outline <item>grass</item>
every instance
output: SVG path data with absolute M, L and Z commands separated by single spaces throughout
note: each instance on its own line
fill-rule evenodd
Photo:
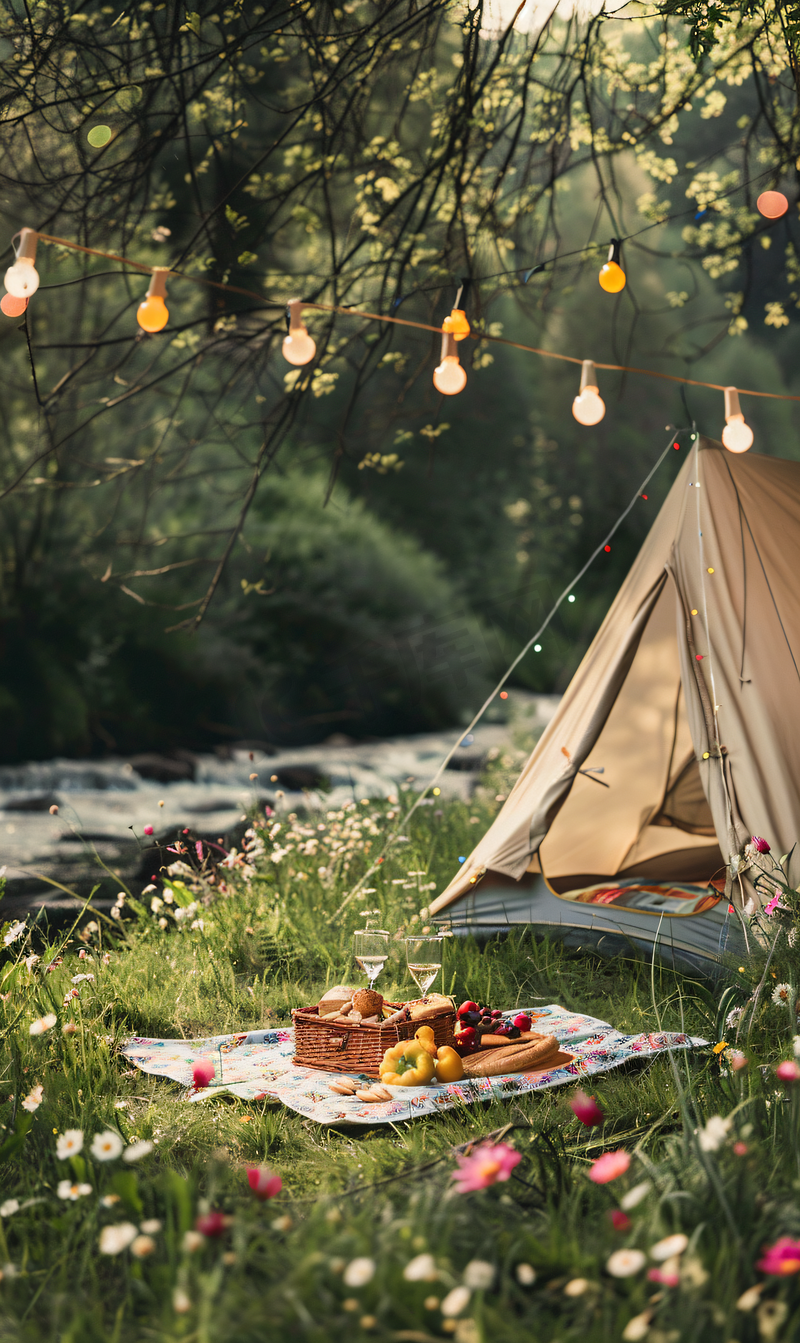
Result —
M 323 1129 L 274 1104 L 220 1097 L 184 1105 L 175 1084 L 130 1070 L 115 1050 L 130 1033 L 181 1038 L 289 1022 L 291 1007 L 313 1002 L 327 986 L 352 979 L 351 936 L 368 907 L 397 935 L 423 927 L 431 886 L 440 889 L 496 809 L 490 787 L 471 808 L 456 802 L 421 808 L 358 898 L 332 920 L 345 895 L 378 854 L 403 804 L 354 805 L 334 815 L 291 818 L 254 845 L 244 867 L 197 870 L 193 847 L 141 902 L 127 899 L 121 920 L 86 918 L 66 936 L 26 930 L 7 947 L 0 965 L 2 1056 L 0 1079 L 0 1341 L 54 1339 L 60 1343 L 336 1341 L 456 1339 L 456 1343 L 557 1343 L 646 1338 L 652 1343 L 736 1343 L 797 1338 L 800 1315 L 797 1276 L 767 1276 L 755 1267 L 763 1245 L 800 1233 L 798 1095 L 775 1080 L 774 1064 L 790 1055 L 795 1016 L 762 994 L 750 1035 L 739 1040 L 750 1065 L 734 1074 L 726 1054 L 706 1050 L 622 1069 L 593 1080 L 606 1122 L 592 1131 L 578 1124 L 564 1088 L 365 1131 Z M 716 1040 L 727 1009 L 753 991 L 764 963 L 747 966 L 731 994 L 636 960 L 607 962 L 522 933 L 486 943 L 448 941 L 444 974 L 448 991 L 508 1008 L 552 1001 L 611 1021 L 621 1030 L 682 1029 Z M 509 1181 L 469 1195 L 453 1194 L 454 1148 L 503 1129 L 523 1158 Z M 676 1287 L 649 1281 L 644 1266 L 625 1278 L 607 1271 L 609 1256 L 621 1248 L 642 1249 L 676 1231 L 689 1236 Z M 158 1220 L 150 1255 L 99 1253 L 102 1227 Z M 99 1162 L 88 1152 L 92 1134 L 111 1129 L 126 1143 L 151 1139 L 154 1149 L 138 1163 Z M 593 1158 L 620 1147 L 632 1153 L 631 1169 L 613 1184 L 598 1187 L 585 1178 Z M 440 1310 L 475 1259 L 492 1265 L 492 1286 L 473 1289 L 457 1317 Z M 284 1181 L 277 1199 L 262 1205 L 250 1195 L 244 1167 L 267 1163 Z M 626 1229 L 615 1229 L 608 1215 L 633 1186 L 650 1182 Z M 381 986 L 386 995 L 410 996 L 397 941 Z M 782 937 L 767 979 L 799 983 L 793 951 Z M 702 1151 L 696 1134 L 713 1115 L 733 1116 L 717 1150 Z M 231 1218 L 218 1238 L 185 1236 L 209 1209 Z M 71 1159 L 56 1158 L 56 1137 L 70 1128 L 85 1133 L 84 1151 Z M 425 1252 L 435 1259 L 435 1279 L 411 1282 L 403 1276 L 408 1261 Z M 362 1257 L 375 1265 L 371 1280 L 355 1287 L 348 1265 Z M 57 1197 L 66 1178 L 92 1188 L 74 1201 Z M 56 1025 L 32 1037 L 29 1023 L 50 1012 Z M 38 1085 L 44 1098 L 30 1114 L 21 1102 Z M 78 973 L 94 974 L 65 1006 Z M 748 1310 L 736 1304 L 755 1285 Z M 196 904 L 178 923 L 173 911 Z

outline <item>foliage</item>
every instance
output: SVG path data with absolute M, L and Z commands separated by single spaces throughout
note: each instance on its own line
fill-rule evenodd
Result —
M 775 1079 L 774 1063 L 791 1051 L 795 1013 L 762 998 L 739 1043 L 750 1063 L 733 1072 L 729 1046 L 598 1078 L 596 1094 L 606 1117 L 602 1128 L 584 1129 L 559 1090 L 431 1117 L 397 1129 L 358 1133 L 308 1128 L 300 1117 L 266 1103 L 224 1099 L 182 1106 L 168 1082 L 119 1068 L 114 1047 L 128 1032 L 188 1036 L 288 1021 L 290 1007 L 351 974 L 350 935 L 362 915 L 352 906 L 341 920 L 326 921 L 410 799 L 356 805 L 331 815 L 286 818 L 282 855 L 272 862 L 251 836 L 248 853 L 200 870 L 185 852 L 137 917 L 95 921 L 43 942 L 12 926 L 1 970 L 4 1051 L 0 1311 L 3 1339 L 118 1339 L 394 1339 L 518 1340 L 539 1337 L 606 1339 L 788 1340 L 797 1332 L 797 1277 L 758 1269 L 764 1245 L 797 1237 L 797 1091 Z M 455 993 L 510 1006 L 555 1000 L 632 1030 L 684 1028 L 714 1040 L 719 1003 L 706 986 L 636 962 L 607 962 L 517 933 L 502 941 L 448 943 L 445 986 Z M 429 882 L 440 888 L 490 808 L 452 803 L 418 810 L 364 897 L 389 928 L 421 927 Z M 523 1157 L 507 1182 L 466 1196 L 452 1193 L 453 1149 L 498 1131 Z M 622 1147 L 633 1155 L 628 1173 L 603 1186 L 585 1179 L 591 1160 Z M 256 1203 L 243 1167 L 266 1162 L 282 1176 L 283 1190 L 272 1202 Z M 108 1131 L 145 1146 L 133 1162 L 95 1156 L 91 1135 Z M 758 959 L 732 977 L 740 1003 L 750 993 L 761 968 Z M 84 1150 L 58 1159 L 56 1136 L 79 1128 Z M 328 855 L 340 843 L 334 862 L 302 846 L 320 824 Z M 403 967 L 391 959 L 384 989 L 403 992 Z M 101 1230 L 110 1227 L 127 1248 L 99 1253 Z M 797 976 L 784 938 L 774 970 Z M 32 1035 L 28 1025 L 52 1012 L 58 1023 Z M 44 1098 L 31 1113 L 20 1105 L 40 1084 Z M 57 1195 L 62 1182 L 91 1192 Z M 685 1238 L 666 1250 L 658 1245 L 667 1234 Z

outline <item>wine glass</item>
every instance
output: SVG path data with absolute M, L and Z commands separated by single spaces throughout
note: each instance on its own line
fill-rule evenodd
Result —
M 409 971 L 416 982 L 424 999 L 441 968 L 443 934 L 412 937 L 405 938 L 407 963 Z
M 368 987 L 372 988 L 388 958 L 388 950 L 389 932 L 375 929 L 357 930 L 353 935 L 354 949 L 354 956 L 359 966 L 368 978 Z

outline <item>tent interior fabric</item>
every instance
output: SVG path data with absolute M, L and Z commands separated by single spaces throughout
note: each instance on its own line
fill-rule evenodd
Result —
M 696 440 L 608 614 L 498 816 L 431 910 L 436 922 L 462 932 L 529 923 L 616 948 L 621 937 L 694 968 L 727 952 L 742 955 L 749 939 L 742 910 L 756 895 L 745 870 L 732 877 L 730 861 L 756 833 L 764 836 L 779 855 L 791 850 L 800 832 L 800 463 L 756 454 L 734 455 L 708 439 Z

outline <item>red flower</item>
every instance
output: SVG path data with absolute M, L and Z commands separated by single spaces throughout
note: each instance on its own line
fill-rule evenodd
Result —
M 627 1231 L 632 1225 L 632 1221 L 625 1212 L 620 1209 L 611 1209 L 607 1215 L 614 1229 L 621 1232 Z
M 207 1238 L 219 1238 L 224 1232 L 232 1219 L 219 1211 L 212 1211 L 197 1218 L 195 1222 L 195 1229 Z
M 267 1167 L 247 1168 L 247 1176 L 250 1189 L 259 1201 L 267 1201 L 277 1195 L 282 1187 L 281 1177 L 272 1173 Z
M 629 1168 L 631 1159 L 629 1154 L 621 1149 L 605 1153 L 593 1162 L 588 1177 L 595 1183 L 602 1184 L 612 1181 L 626 1172 Z
M 601 1124 L 604 1119 L 604 1114 L 594 1098 L 587 1095 L 581 1090 L 577 1090 L 569 1103 L 571 1108 L 581 1123 L 588 1127 Z
M 208 1086 L 210 1082 L 215 1077 L 215 1071 L 214 1067 L 210 1062 L 204 1061 L 199 1061 L 194 1064 L 192 1072 L 193 1082 L 194 1086 L 198 1089 L 202 1089 Z
M 764 1248 L 762 1259 L 758 1261 L 756 1267 L 763 1272 L 777 1276 L 789 1276 L 800 1272 L 800 1240 L 794 1240 L 789 1237 L 781 1237 L 774 1245 Z
M 144 834 L 148 836 L 153 835 L 154 831 L 154 827 L 148 824 L 144 826 Z
M 752 836 L 752 844 L 758 853 L 765 854 L 770 852 L 770 845 L 764 838 L 756 836 Z

